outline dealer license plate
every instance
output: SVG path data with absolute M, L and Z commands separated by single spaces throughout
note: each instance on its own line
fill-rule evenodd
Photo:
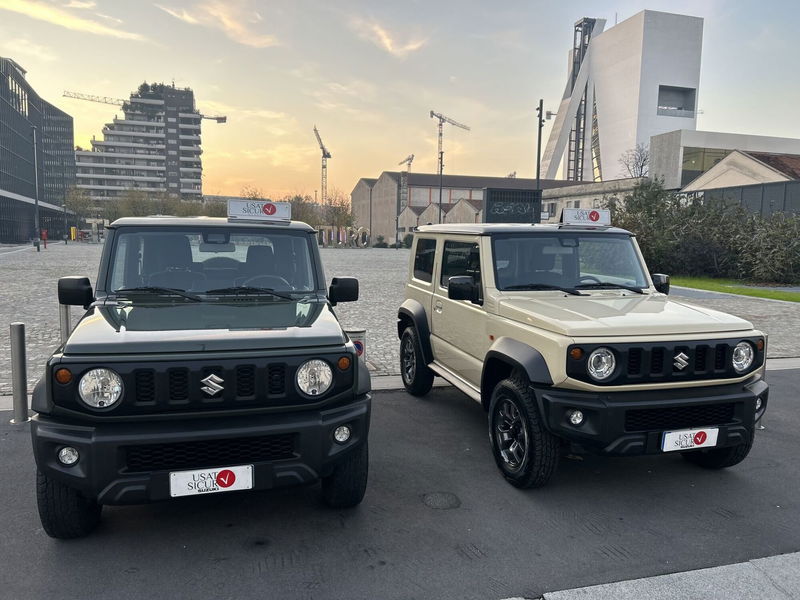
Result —
M 687 450 L 717 446 L 718 428 L 705 428 L 703 429 L 692 429 L 664 432 L 662 440 L 662 451 L 665 452 Z
M 170 492 L 173 497 L 251 489 L 253 485 L 253 469 L 252 465 L 235 466 L 175 472 L 170 472 Z

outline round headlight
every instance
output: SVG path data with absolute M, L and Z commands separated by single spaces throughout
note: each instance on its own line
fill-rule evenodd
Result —
M 317 359 L 313 359 L 306 362 L 298 369 L 296 377 L 297 385 L 301 392 L 309 396 L 319 396 L 328 391 L 332 384 L 333 378 L 333 373 L 331 367 L 324 361 Z
M 89 371 L 82 376 L 78 388 L 81 399 L 89 406 L 93 408 L 106 408 L 112 406 L 121 398 L 123 390 L 123 382 L 119 375 L 111 369 L 101 368 L 97 368 Z
M 732 357 L 732 364 L 734 369 L 737 373 L 741 373 L 747 370 L 752 364 L 755 356 L 753 347 L 749 342 L 743 341 L 738 343 L 734 349 Z
M 613 352 L 607 348 L 602 347 L 593 351 L 589 356 L 587 363 L 587 369 L 590 376 L 596 380 L 605 380 L 613 374 L 616 362 Z

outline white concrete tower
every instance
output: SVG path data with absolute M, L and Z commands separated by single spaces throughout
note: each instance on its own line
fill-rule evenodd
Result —
M 695 17 L 645 10 L 604 32 L 605 20 L 585 18 L 576 23 L 573 48 L 569 54 L 568 79 L 564 94 L 542 158 L 542 177 L 556 179 L 561 166 L 561 178 L 579 181 L 599 181 L 616 179 L 625 176 L 619 162 L 620 157 L 638 144 L 648 145 L 651 136 L 679 129 L 696 130 L 697 99 L 700 74 L 703 20 Z

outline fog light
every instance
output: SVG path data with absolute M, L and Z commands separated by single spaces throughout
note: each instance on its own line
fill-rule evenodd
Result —
M 349 427 L 345 425 L 336 428 L 334 432 L 334 438 L 337 443 L 343 444 L 348 441 L 351 435 L 351 431 Z
M 755 407 L 756 412 L 760 410 L 762 406 L 762 399 L 759 397 L 757 397 Z
M 579 410 L 572 409 L 568 411 L 568 418 L 571 424 L 575 426 L 581 425 L 584 421 L 584 417 L 583 413 Z
M 63 465 L 70 466 L 78 462 L 79 458 L 79 452 L 75 448 L 67 446 L 60 449 L 58 453 L 58 459 Z

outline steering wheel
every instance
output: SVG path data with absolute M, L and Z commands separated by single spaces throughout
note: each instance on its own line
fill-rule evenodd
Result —
M 293 286 L 285 279 L 281 277 L 273 275 L 258 275 L 248 279 L 243 282 L 244 286 L 269 288 L 279 290 L 291 291 Z
M 583 281 L 597 283 L 602 283 L 597 277 L 589 275 L 586 275 L 579 277 L 579 282 L 585 282 Z

